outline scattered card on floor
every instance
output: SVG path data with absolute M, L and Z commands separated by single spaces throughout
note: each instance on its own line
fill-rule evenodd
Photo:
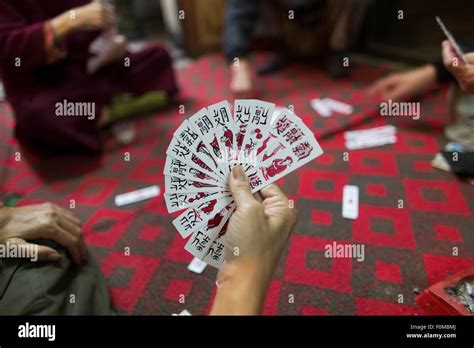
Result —
M 165 202 L 169 213 L 183 211 L 172 222 L 182 238 L 188 238 L 184 248 L 196 258 L 187 266 L 190 271 L 201 273 L 208 264 L 219 269 L 224 261 L 227 225 L 236 207 L 229 189 L 227 180 L 234 165 L 242 165 L 247 174 L 252 192 L 257 192 L 309 162 L 320 156 L 323 152 L 313 133 L 295 113 L 285 108 L 276 108 L 273 103 L 252 99 L 235 100 L 233 107 L 224 101 L 203 108 L 183 122 L 174 133 L 166 153 L 167 157 L 164 170 L 165 180 Z M 345 106 L 333 104 L 341 110 Z
M 195 257 L 193 259 L 188 266 L 188 270 L 192 272 L 197 274 L 201 274 L 205 269 L 207 267 L 207 263 L 206 263 Z
M 396 143 L 397 139 L 396 133 L 397 131 L 395 127 L 391 125 L 386 125 L 388 126 L 384 126 L 367 129 L 352 131 L 348 131 L 344 133 L 345 142 L 345 146 L 350 150 L 360 149 L 380 146 L 388 144 L 392 144 Z
M 148 187 L 134 191 L 122 194 L 117 195 L 115 198 L 115 202 L 116 206 L 122 206 L 130 204 L 149 199 L 153 198 L 159 195 L 161 191 L 158 185 L 154 185 L 149 187 Z
M 342 211 L 342 217 L 349 219 L 358 219 L 359 203 L 359 190 L 358 186 L 350 185 L 345 185 L 343 188 Z

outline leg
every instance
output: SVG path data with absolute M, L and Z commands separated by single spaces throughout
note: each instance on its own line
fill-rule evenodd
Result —
M 231 77 L 230 90 L 239 98 L 249 98 L 253 88 L 253 70 L 247 57 L 250 50 L 251 38 L 256 20 L 260 10 L 261 1 L 247 0 L 229 0 L 227 7 L 223 40 L 223 51 L 230 63 L 231 73 Z
M 0 260 L 0 310 L 0 315 L 107 315 L 111 314 L 109 294 L 101 271 L 89 255 L 85 263 L 79 266 L 74 265 L 64 251 L 55 244 L 54 249 L 60 250 L 62 260 L 58 263 L 34 262 L 27 260 L 4 259 Z
M 37 95 L 20 105 L 13 104 L 16 120 L 15 133 L 19 140 L 21 141 L 34 151 L 45 154 L 71 152 L 87 152 L 96 154 L 101 152 L 102 146 L 97 123 L 102 108 L 100 103 L 98 103 L 92 99 L 82 96 L 67 96 L 61 91 L 48 91 Z M 94 107 L 94 116 L 58 116 L 58 103 L 62 104 L 65 99 L 68 102 L 87 102 Z M 68 92 L 73 93 L 74 89 Z

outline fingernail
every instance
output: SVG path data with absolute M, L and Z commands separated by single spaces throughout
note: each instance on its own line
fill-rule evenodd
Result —
M 59 261 L 61 258 L 60 254 L 58 253 L 52 253 L 48 255 L 48 261 Z
M 242 166 L 238 165 L 239 166 L 234 167 L 232 171 L 232 175 L 234 180 L 241 181 L 247 181 L 247 178 Z

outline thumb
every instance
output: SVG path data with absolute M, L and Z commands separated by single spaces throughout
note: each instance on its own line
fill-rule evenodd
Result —
M 19 238 L 11 238 L 5 241 L 11 245 L 17 245 L 19 252 L 27 258 L 34 262 L 39 261 L 50 261 L 55 262 L 59 261 L 61 257 L 59 253 L 55 250 L 51 248 L 46 246 L 29 243 L 23 239 Z
M 248 179 L 241 165 L 237 165 L 239 166 L 234 167 L 229 178 L 229 187 L 233 197 L 237 205 L 237 209 L 243 206 L 256 201 L 254 197 L 251 192 L 250 186 L 248 182 Z

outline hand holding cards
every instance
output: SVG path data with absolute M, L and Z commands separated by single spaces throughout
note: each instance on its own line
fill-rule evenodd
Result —
M 164 196 L 169 213 L 187 209 L 172 222 L 183 238 L 190 237 L 185 247 L 191 254 L 207 263 L 219 268 L 223 263 L 228 222 L 236 206 L 228 185 L 229 174 L 235 165 L 241 165 L 244 169 L 249 181 L 251 192 L 257 192 L 322 154 L 322 150 L 310 129 L 291 111 L 284 109 L 272 120 L 275 104 L 254 100 L 236 100 L 234 106 L 234 115 L 232 115 L 229 104 L 224 101 L 202 109 L 181 124 L 175 133 L 167 150 L 167 159 L 164 170 L 166 191 Z

